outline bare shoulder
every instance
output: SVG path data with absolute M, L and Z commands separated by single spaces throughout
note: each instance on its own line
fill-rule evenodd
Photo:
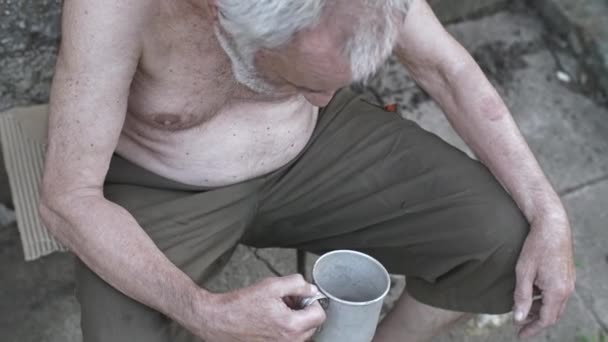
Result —
M 62 40 L 60 53 L 63 57 L 87 60 L 88 55 L 108 58 L 108 54 L 125 55 L 137 53 L 147 23 L 152 16 L 155 0 L 106 0 L 102 1 L 94 0 L 64 0 L 62 22 Z
M 401 29 L 397 44 L 396 54 L 410 66 L 428 66 L 435 63 L 440 62 L 452 53 L 458 52 L 458 45 L 445 29 L 438 19 L 429 5 L 426 0 L 411 0 L 408 14 L 404 23 Z
M 151 14 L 151 6 L 156 0 L 64 0 L 62 23 L 62 39 L 51 91 L 48 134 L 48 143 L 42 191 L 48 196 L 67 193 L 76 189 L 101 188 L 113 152 L 117 144 L 126 112 L 130 85 L 142 51 L 142 35 Z

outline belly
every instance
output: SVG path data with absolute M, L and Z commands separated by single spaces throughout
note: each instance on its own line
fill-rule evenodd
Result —
M 182 183 L 195 186 L 212 187 L 224 186 L 244 181 L 272 172 L 285 165 L 299 154 L 305 147 L 313 133 L 317 118 L 318 109 L 312 106 L 302 99 L 296 99 L 280 104 L 242 104 L 232 105 L 222 110 L 210 120 L 184 130 L 163 130 L 154 125 L 139 121 L 128 115 L 116 152 L 125 158 L 140 166 L 166 178 Z

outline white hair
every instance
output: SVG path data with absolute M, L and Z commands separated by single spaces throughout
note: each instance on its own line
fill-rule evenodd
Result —
M 355 27 L 353 33 L 346 43 L 344 52 L 350 60 L 352 76 L 355 81 L 366 81 L 375 73 L 380 64 L 388 58 L 394 49 L 400 28 L 399 25 L 404 21 L 409 9 L 410 0 L 363 0 L 363 9 L 360 15 L 356 17 Z
M 228 36 L 225 33 L 220 27 L 215 27 L 215 33 L 219 43 L 231 61 L 233 72 L 236 81 L 247 87 L 255 92 L 262 94 L 272 95 L 275 88 L 259 76 L 254 64 L 253 57 L 256 51 L 251 44 L 239 44 L 238 40 Z
M 321 19 L 327 7 L 341 1 L 340 6 L 357 7 L 353 12 L 349 38 L 342 48 L 343 53 L 350 61 L 352 77 L 356 81 L 365 80 L 374 74 L 379 65 L 388 58 L 394 48 L 399 28 L 399 18 L 405 18 L 411 0 L 216 0 L 220 27 L 216 28 L 216 34 L 222 46 L 232 61 L 235 77 L 242 83 L 255 90 L 263 91 L 270 86 L 257 76 L 253 61 L 255 53 L 261 48 L 276 48 L 288 43 L 298 31 L 316 26 Z

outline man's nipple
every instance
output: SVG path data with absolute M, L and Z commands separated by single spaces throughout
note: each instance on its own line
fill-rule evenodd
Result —
M 168 128 L 176 128 L 181 123 L 181 119 L 178 115 L 170 114 L 159 114 L 154 117 L 154 122 L 160 126 L 162 126 Z

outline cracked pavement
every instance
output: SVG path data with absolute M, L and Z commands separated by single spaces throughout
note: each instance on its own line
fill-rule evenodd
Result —
M 536 16 L 525 9 L 512 9 L 494 15 L 448 26 L 450 30 L 477 59 L 505 99 L 535 154 L 562 196 L 572 221 L 578 279 L 576 292 L 570 301 L 565 316 L 558 325 L 531 341 L 554 341 L 573 342 L 591 338 L 603 330 L 608 335 L 608 210 L 608 108 L 573 77 L 569 83 L 557 78 L 558 70 L 573 75 L 582 71 L 576 59 L 554 39 Z M 57 254 L 32 263 L 23 263 L 15 225 L 0 228 L 0 335 L 5 342 L 47 341 L 52 342 L 80 342 L 78 305 L 73 297 L 72 264 L 70 255 Z M 388 63 L 371 83 L 366 95 L 390 103 L 397 103 L 404 116 L 414 119 L 422 126 L 464 150 L 470 152 L 452 130 L 436 105 L 412 83 L 403 69 L 393 61 Z M 208 287 L 214 291 L 225 291 L 247 285 L 265 277 L 296 272 L 295 252 L 290 250 L 256 249 L 240 246 L 223 272 L 209 282 Z M 459 325 L 451 332 L 440 337 L 435 341 L 515 341 L 509 316 L 496 317 L 482 316 Z M 403 277 L 395 277 L 387 310 L 403 288 Z

